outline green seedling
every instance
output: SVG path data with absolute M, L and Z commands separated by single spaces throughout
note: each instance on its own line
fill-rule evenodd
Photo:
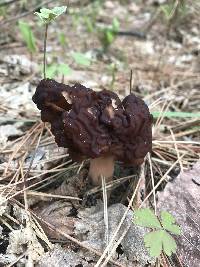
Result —
M 24 21 L 20 20 L 18 26 L 23 39 L 26 44 L 28 50 L 31 54 L 35 53 L 37 49 L 36 48 L 36 43 L 34 35 L 29 24 Z
M 80 15 L 75 13 L 72 13 L 71 15 L 72 21 L 72 25 L 75 31 L 78 27 L 80 22 Z
M 52 79 L 56 76 L 57 72 L 57 64 L 53 63 L 54 64 L 48 65 L 46 67 L 46 74 L 45 72 L 46 78 Z
M 144 235 L 144 241 L 145 245 L 149 252 L 151 257 L 160 257 L 162 250 L 167 256 L 171 256 L 173 252 L 174 253 L 176 252 L 177 246 L 172 234 L 176 235 L 180 235 L 181 233 L 181 228 L 175 223 L 175 219 L 171 214 L 166 211 L 161 211 L 161 215 L 159 220 L 152 210 L 148 208 L 143 208 L 145 209 L 140 209 L 135 211 L 134 218 L 134 223 L 137 225 L 151 229 L 152 231 Z
M 169 35 L 172 29 L 172 28 L 176 28 L 181 24 L 182 24 L 184 19 L 187 17 L 188 9 L 186 5 L 186 1 L 184 0 L 179 1 L 171 0 L 169 1 L 167 1 L 167 3 L 160 6 L 159 11 L 159 12 L 165 16 L 163 16 L 166 22 L 167 28 L 167 35 Z M 176 36 L 181 39 L 179 40 L 182 40 L 182 36 L 180 34 Z M 177 33 L 179 32 L 178 30 Z
M 78 52 L 74 52 L 71 54 L 74 60 L 78 65 L 89 66 L 90 66 L 91 62 L 91 59 L 89 57 L 82 53 Z
M 164 15 L 166 20 L 170 21 L 175 16 L 176 16 L 180 17 L 185 15 L 187 10 L 186 9 L 186 5 L 185 1 L 171 1 L 170 3 L 161 5 L 160 8 Z
M 93 21 L 91 17 L 85 16 L 84 15 L 83 20 L 87 30 L 89 33 L 93 33 L 95 30 L 94 22 Z
M 104 51 L 107 51 L 110 45 L 112 44 L 116 37 L 119 30 L 119 26 L 120 26 L 119 22 L 115 17 L 112 22 L 112 25 L 108 27 L 99 28 L 98 31 L 98 36 L 100 41 L 101 41 L 103 48 Z
M 43 66 L 43 74 L 45 79 L 46 77 L 46 44 L 47 38 L 48 26 L 53 20 L 54 22 L 56 18 L 66 12 L 67 7 L 66 6 L 63 6 L 59 7 L 55 7 L 52 9 L 42 8 L 41 7 L 40 12 L 35 12 L 35 13 L 39 18 L 45 26 L 45 30 L 44 45 L 44 49 Z
M 65 47 L 67 45 L 68 41 L 64 33 L 62 32 L 60 33 L 59 33 L 58 37 L 60 45 L 63 47 Z
M 7 12 L 7 10 L 5 6 L 1 6 L 3 7 L 0 7 L 0 16 L 3 16 L 1 17 L 6 18 Z
M 35 12 L 35 13 L 40 19 L 44 24 L 48 24 L 55 20 L 56 18 L 66 12 L 67 7 L 66 6 L 63 6 L 59 7 L 55 7 L 52 9 L 42 8 L 41 7 L 40 12 Z
M 52 65 L 47 66 L 46 71 L 46 78 L 52 79 L 53 78 L 57 76 L 58 75 L 66 76 L 67 75 L 71 74 L 72 70 L 67 64 L 61 63 L 63 64 L 59 64 L 53 63 L 55 64 L 50 64 Z
M 110 85 L 111 89 L 113 89 L 116 78 L 116 74 L 118 69 L 117 66 L 117 64 L 115 63 L 111 63 L 108 67 L 108 71 L 109 71 L 112 77 L 112 79 Z

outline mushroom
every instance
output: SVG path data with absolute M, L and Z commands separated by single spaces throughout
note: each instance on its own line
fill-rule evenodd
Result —
M 96 92 L 79 84 L 72 86 L 62 84 L 50 79 L 44 79 L 39 84 L 33 97 L 33 101 L 41 111 L 41 119 L 45 122 L 50 122 L 53 135 L 58 146 L 69 148 L 69 154 L 74 161 L 80 161 L 90 157 L 90 163 L 89 176 L 94 185 L 101 185 L 101 175 L 105 177 L 106 181 L 111 180 L 114 172 L 114 162 L 117 160 L 127 165 L 140 165 L 143 161 L 147 153 L 151 151 L 152 147 L 152 117 L 147 106 L 144 101 L 132 94 L 128 95 L 121 101 L 116 93 L 104 89 L 100 92 Z

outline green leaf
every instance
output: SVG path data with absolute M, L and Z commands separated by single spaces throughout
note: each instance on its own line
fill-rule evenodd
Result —
M 171 214 L 166 211 L 162 211 L 161 214 L 161 223 L 164 229 L 165 229 L 174 234 L 179 235 L 181 234 L 181 230 L 180 226 L 176 225 L 175 223 L 175 219 Z
M 166 255 L 171 256 L 171 255 L 174 251 L 175 254 L 177 246 L 175 241 L 173 237 L 164 230 L 158 230 L 156 231 L 155 231 L 148 233 L 144 236 L 144 240 L 146 248 L 149 250 L 150 256 L 154 257 L 158 257 L 161 253 L 162 249 L 166 254 Z
M 6 6 L 1 6 L 0 9 L 0 17 L 1 15 L 4 19 L 6 17 L 8 9 L 7 10 Z
M 45 8 L 41 8 L 40 11 L 41 12 L 37 12 L 33 13 L 36 14 L 40 19 L 43 23 L 49 23 L 53 18 L 54 17 L 56 16 L 52 14 L 50 9 Z
M 139 225 L 140 226 L 147 227 L 151 228 L 162 229 L 162 227 L 159 221 L 154 213 L 148 208 L 143 208 L 145 209 L 140 209 L 135 211 L 134 215 L 135 219 L 134 220 L 135 224 Z
M 185 118 L 200 118 L 200 113 L 196 112 L 198 113 L 182 112 L 160 112 L 155 111 L 155 112 L 150 113 L 152 114 L 154 118 L 158 118 L 158 117 L 162 116 L 170 118 L 172 117 Z
M 164 4 L 166 5 L 161 5 L 160 8 L 161 10 L 164 14 L 167 20 L 169 20 L 171 17 L 173 9 L 174 9 L 174 5 L 172 4 Z
M 112 27 L 113 31 L 118 32 L 119 30 L 120 24 L 117 18 L 114 18 L 112 23 Z
M 58 7 L 54 7 L 52 10 L 52 11 L 57 17 L 61 15 L 66 12 L 67 6 L 62 6 Z
M 67 39 L 64 33 L 62 32 L 58 35 L 59 41 L 62 47 L 63 46 L 64 47 L 67 43 Z
M 157 257 L 161 254 L 162 250 L 162 240 L 160 239 L 160 235 L 161 235 L 163 230 L 159 230 L 157 231 L 156 231 L 145 234 L 144 239 L 145 246 L 148 250 L 151 257 Z
M 90 58 L 88 58 L 85 54 L 77 52 L 73 52 L 72 55 L 73 58 L 77 64 L 85 66 L 90 66 L 91 62 Z
M 67 64 L 59 64 L 57 68 L 58 73 L 62 74 L 63 75 L 67 75 L 71 74 L 72 70 Z
M 57 64 L 51 64 L 53 65 L 46 66 L 46 78 L 49 78 L 50 79 L 55 77 L 57 72 Z
M 93 23 L 91 18 L 87 16 L 84 16 L 83 19 L 86 25 L 88 33 L 89 32 L 90 33 L 94 32 L 94 23 Z
M 105 33 L 106 37 L 106 41 L 109 45 L 110 44 L 113 42 L 115 36 L 114 35 L 112 31 L 111 30 L 107 30 Z
M 59 7 L 55 7 L 52 9 L 42 8 L 41 7 L 40 12 L 35 12 L 36 15 L 40 18 L 43 23 L 47 24 L 54 20 L 59 16 L 64 13 L 65 13 L 65 12 L 67 8 L 67 6 L 63 6 Z
M 36 45 L 35 38 L 30 26 L 29 25 L 29 24 L 21 20 L 20 19 L 18 26 L 24 41 L 25 42 L 27 47 L 29 51 L 29 52 L 33 53 L 36 52 Z

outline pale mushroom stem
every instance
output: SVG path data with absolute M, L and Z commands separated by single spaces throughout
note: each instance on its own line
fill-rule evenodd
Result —
M 105 177 L 105 181 L 107 182 L 111 181 L 113 177 L 114 167 L 114 158 L 112 155 L 108 155 L 106 156 L 93 159 L 90 160 L 89 176 L 92 181 L 92 184 L 97 186 L 102 184 L 101 179 L 102 176 Z

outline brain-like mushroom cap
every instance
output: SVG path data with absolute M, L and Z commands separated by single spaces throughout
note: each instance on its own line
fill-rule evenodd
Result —
M 85 158 L 97 158 L 111 153 L 116 159 L 127 164 L 140 164 L 147 153 L 151 151 L 152 145 L 152 117 L 147 106 L 144 101 L 132 94 L 125 97 L 123 101 L 120 101 L 119 97 L 113 92 L 106 90 L 96 92 L 80 84 L 76 84 L 71 87 L 46 78 L 40 82 L 33 97 L 33 100 L 41 111 L 41 117 L 44 122 L 50 122 L 51 126 L 51 130 L 55 137 L 55 140 L 58 146 L 69 148 L 69 153 L 74 160 L 79 160 Z

